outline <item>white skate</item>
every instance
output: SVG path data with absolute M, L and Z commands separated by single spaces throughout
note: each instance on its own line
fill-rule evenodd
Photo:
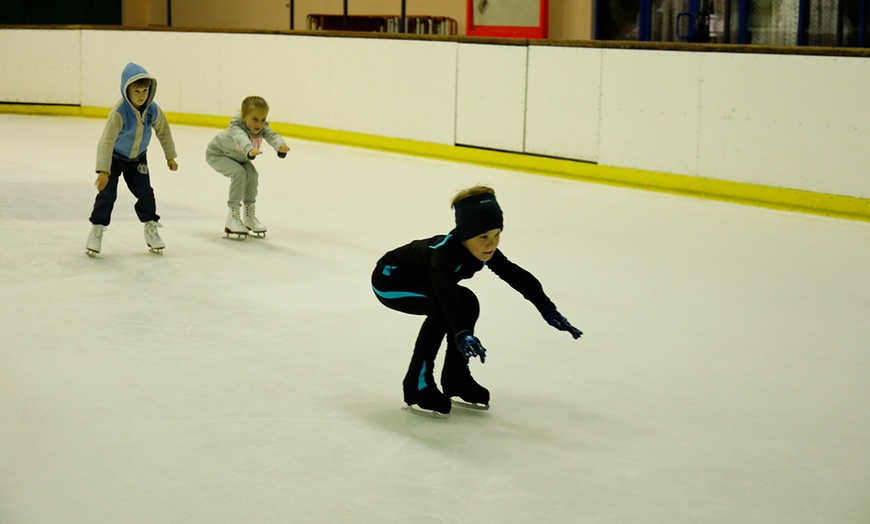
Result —
M 95 224 L 92 227 L 87 239 L 86 248 L 86 254 L 92 258 L 101 252 L 101 242 L 103 234 L 106 228 L 106 226 Z
M 240 215 L 240 206 L 236 205 L 234 206 L 230 206 L 228 216 L 225 227 L 226 238 L 229 238 L 239 240 L 244 240 L 248 234 L 248 230 L 242 221 Z
M 256 208 L 255 204 L 245 204 L 245 210 L 243 218 L 242 216 L 242 221 L 247 230 L 256 237 L 260 238 L 264 238 L 267 230 L 266 226 L 259 222 L 256 216 Z
M 150 252 L 157 254 L 162 254 L 162 250 L 165 248 L 165 244 L 160 237 L 157 230 L 160 227 L 164 227 L 156 221 L 150 221 L 145 223 L 144 224 L 144 236 Z

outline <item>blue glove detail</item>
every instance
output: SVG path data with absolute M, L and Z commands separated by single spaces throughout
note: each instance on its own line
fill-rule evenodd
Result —
M 477 337 L 467 330 L 463 330 L 455 335 L 454 340 L 456 347 L 463 355 L 467 359 L 477 356 L 480 356 L 481 364 L 485 362 L 486 351 Z
M 564 316 L 559 313 L 556 309 L 553 309 L 542 313 L 543 317 L 550 325 L 559 330 L 566 331 L 572 335 L 574 339 L 579 339 L 582 335 L 582 331 L 572 326 Z

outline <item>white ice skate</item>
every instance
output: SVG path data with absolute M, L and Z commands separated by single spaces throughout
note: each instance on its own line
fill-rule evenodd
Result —
M 101 243 L 103 234 L 106 228 L 106 226 L 95 224 L 92 227 L 87 239 L 86 248 L 86 254 L 92 258 L 101 252 Z
M 256 216 L 256 208 L 255 204 L 246 204 L 244 214 L 242 218 L 243 224 L 250 233 L 259 238 L 264 238 L 267 230 L 266 226 L 259 222 Z
M 225 227 L 226 238 L 229 238 L 239 240 L 244 240 L 248 234 L 248 229 L 241 220 L 240 213 L 240 208 L 239 204 L 234 206 L 230 206 Z
M 156 221 L 150 221 L 145 223 L 144 224 L 144 236 L 150 252 L 157 254 L 162 254 L 162 250 L 165 248 L 165 244 L 160 237 L 157 230 L 160 227 L 164 227 Z

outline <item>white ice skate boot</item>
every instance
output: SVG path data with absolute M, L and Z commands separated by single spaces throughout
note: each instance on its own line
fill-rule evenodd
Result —
M 242 221 L 240 215 L 240 205 L 236 205 L 232 206 L 229 206 L 229 210 L 225 228 L 226 238 L 233 238 L 239 240 L 244 240 L 247 236 L 248 230 Z
M 95 224 L 92 227 L 87 239 L 86 248 L 86 254 L 91 257 L 95 257 L 101 250 L 101 243 L 103 234 L 106 228 L 106 226 Z
M 163 249 L 165 248 L 165 244 L 160 237 L 156 228 L 163 227 L 162 225 L 155 221 L 150 221 L 145 223 L 144 224 L 144 235 L 146 243 L 152 253 L 161 254 Z
M 242 219 L 244 226 L 252 233 L 256 236 L 261 238 L 264 237 L 267 230 L 266 226 L 260 223 L 255 214 L 256 210 L 255 204 L 246 204 L 244 215 Z

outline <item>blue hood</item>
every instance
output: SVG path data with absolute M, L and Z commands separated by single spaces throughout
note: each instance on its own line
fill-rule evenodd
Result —
M 132 109 L 133 107 L 127 95 L 127 88 L 131 83 L 144 78 L 150 79 L 151 83 L 148 97 L 142 107 L 142 111 L 146 110 L 151 104 L 156 94 L 157 82 L 155 78 L 148 74 L 148 72 L 140 65 L 130 62 L 123 69 L 121 77 L 121 90 L 122 98 Z

